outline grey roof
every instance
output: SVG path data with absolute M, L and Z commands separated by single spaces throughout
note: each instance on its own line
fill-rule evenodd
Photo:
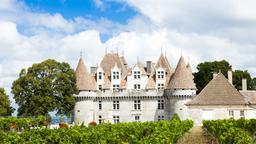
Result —
M 248 90 L 246 91 L 240 91 L 241 94 L 245 97 L 246 101 L 247 101 L 251 104 L 255 105 L 256 103 L 256 91 L 254 90 Z
M 219 73 L 216 77 L 212 79 L 202 91 L 191 101 L 186 104 L 189 105 L 243 105 L 248 104 L 247 102 L 240 92 L 238 92 L 236 88 L 228 82 L 228 81 L 225 76 L 221 73 Z

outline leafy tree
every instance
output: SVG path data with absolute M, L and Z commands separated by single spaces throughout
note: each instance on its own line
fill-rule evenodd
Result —
M 10 100 L 9 99 L 8 95 L 6 95 L 5 90 L 2 88 L 0 88 L 0 116 L 9 116 L 13 113 L 14 109 L 10 106 L 11 104 Z
M 245 78 L 247 79 L 247 87 L 250 91 L 251 90 L 255 88 L 255 84 L 251 77 L 250 73 L 246 70 L 245 71 L 239 70 L 235 70 L 233 73 L 233 83 L 235 87 L 239 90 L 243 89 L 242 88 L 242 79 Z
M 57 111 L 57 114 L 63 114 L 69 116 L 73 109 L 75 101 L 73 95 L 77 92 L 76 81 L 75 73 L 73 69 L 71 69 L 69 64 L 63 62 L 61 63 L 54 60 L 49 59 L 37 64 L 34 64 L 26 70 L 27 69 L 22 69 L 20 73 L 19 78 L 13 82 L 12 89 L 12 93 L 14 94 L 14 98 L 16 102 L 19 106 L 18 112 L 18 116 L 29 116 L 48 115 L 48 113 L 53 111 Z
M 221 61 L 207 62 L 201 63 L 197 66 L 198 72 L 194 73 L 194 80 L 196 84 L 199 93 L 203 89 L 213 77 L 213 73 L 221 71 L 226 77 L 229 69 L 231 69 L 231 65 L 227 61 L 223 60 Z

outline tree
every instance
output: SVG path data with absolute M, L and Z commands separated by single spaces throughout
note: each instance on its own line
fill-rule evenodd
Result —
M 247 88 L 250 90 L 255 89 L 255 84 L 252 78 L 251 77 L 250 73 L 246 70 L 245 71 L 239 70 L 235 70 L 233 73 L 233 83 L 235 87 L 239 90 L 243 89 L 242 88 L 242 79 L 245 78 L 247 79 Z
M 5 90 L 2 88 L 0 88 L 0 116 L 10 116 L 13 112 L 14 110 L 15 109 L 10 106 L 11 104 L 11 103 L 9 99 L 8 95 L 6 95 Z
M 16 102 L 19 106 L 18 111 L 18 116 L 31 116 L 48 115 L 48 113 L 53 111 L 57 111 L 57 114 L 60 114 L 69 116 L 73 109 L 75 101 L 73 94 L 77 93 L 76 80 L 75 73 L 73 69 L 71 69 L 69 64 L 63 62 L 61 63 L 54 60 L 49 59 L 37 64 L 34 64 L 26 70 L 27 69 L 22 69 L 20 73 L 19 78 L 13 82 L 12 87 L 12 93 L 14 94 L 14 98 Z
M 198 72 L 194 73 L 194 80 L 196 84 L 199 93 L 203 89 L 213 77 L 213 73 L 221 71 L 226 77 L 229 69 L 231 69 L 231 65 L 227 61 L 223 60 L 221 61 L 207 62 L 201 63 L 197 66 Z

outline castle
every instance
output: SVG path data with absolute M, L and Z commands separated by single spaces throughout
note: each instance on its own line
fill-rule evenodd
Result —
M 74 119 L 76 123 L 83 123 L 87 124 L 93 121 L 98 123 L 107 122 L 111 122 L 116 123 L 120 122 L 145 121 L 155 121 L 167 119 L 170 119 L 174 113 L 177 113 L 181 119 L 186 119 L 188 114 L 185 103 L 191 100 L 196 94 L 196 90 L 190 65 L 185 63 L 183 56 L 181 56 L 175 71 L 170 65 L 166 57 L 162 53 L 155 64 L 151 61 L 146 61 L 146 66 L 142 63 L 138 61 L 133 67 L 129 68 L 125 58 L 116 53 L 106 53 L 98 67 L 91 67 L 91 72 L 89 73 L 82 58 L 80 58 L 76 71 L 77 79 L 77 83 L 80 93 L 76 97 L 77 103 L 76 101 L 74 112 Z
M 182 54 L 175 69 L 171 67 L 166 57 L 161 53 L 157 62 L 147 61 L 145 65 L 138 61 L 133 67 L 129 67 L 124 57 L 116 53 L 106 53 L 98 67 L 91 67 L 90 73 L 81 57 L 76 70 L 77 84 L 79 90 L 79 94 L 75 95 L 76 101 L 74 112 L 74 121 L 78 124 L 82 123 L 87 124 L 93 121 L 97 123 L 111 122 L 112 123 L 140 121 L 140 122 L 149 121 L 169 120 L 176 112 L 182 120 L 191 119 L 195 122 L 195 125 L 202 125 L 202 121 L 210 119 L 238 118 L 243 117 L 248 118 L 252 118 L 256 117 L 255 103 L 256 95 L 256 91 L 247 91 L 246 86 L 246 80 L 243 80 L 243 91 L 236 90 L 232 84 L 232 72 L 228 72 L 229 80 L 224 77 L 221 73 L 215 74 L 213 80 L 196 96 L 196 88 L 190 65 L 186 63 Z

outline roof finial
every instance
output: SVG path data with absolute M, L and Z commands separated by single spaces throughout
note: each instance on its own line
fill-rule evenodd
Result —
M 161 45 L 161 55 L 162 53 L 163 45 L 162 47 Z
M 181 47 L 181 56 L 183 56 L 183 49 Z
M 105 50 L 105 54 L 107 54 L 107 50 L 108 48 L 106 46 Z
M 119 49 L 120 48 L 116 47 L 116 53 L 119 54 Z
M 82 58 L 83 54 L 81 49 L 80 52 L 80 58 Z

